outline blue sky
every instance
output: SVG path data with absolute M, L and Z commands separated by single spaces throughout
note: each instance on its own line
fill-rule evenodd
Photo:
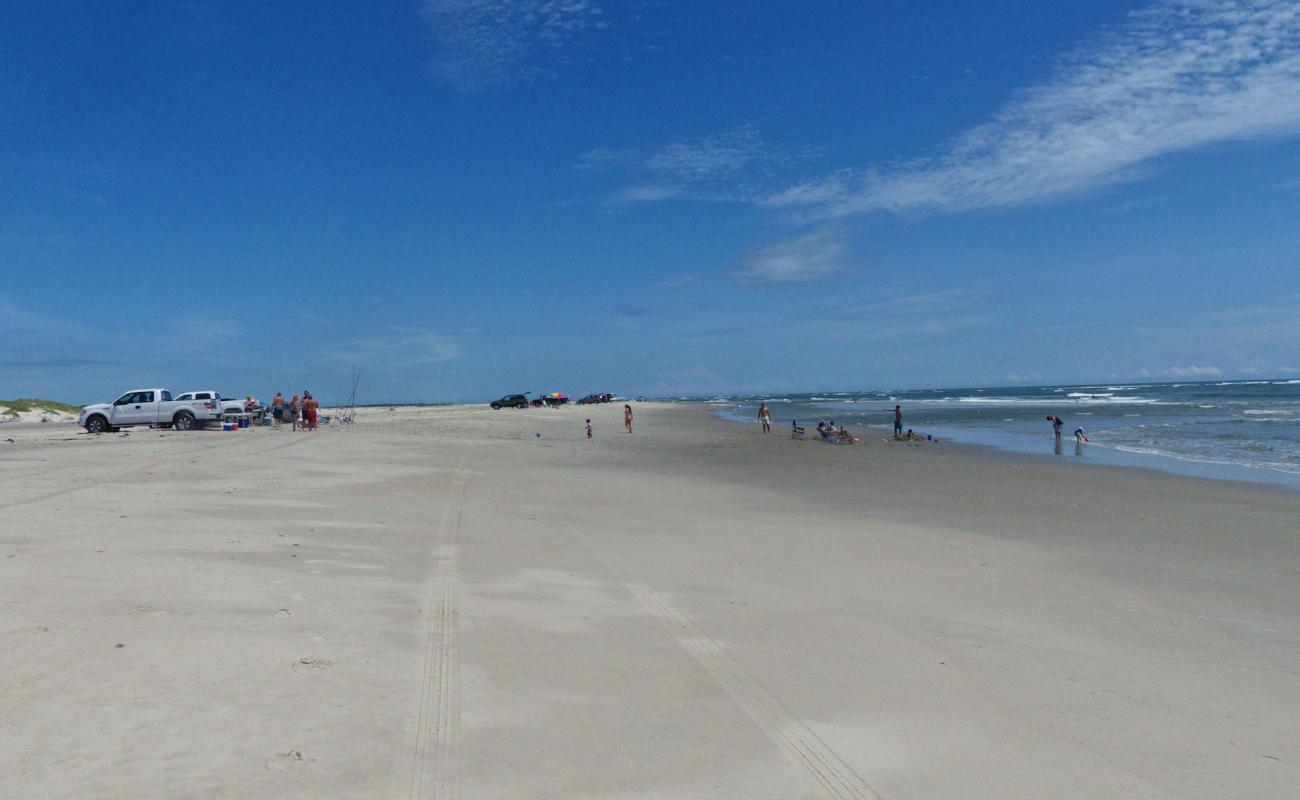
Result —
M 1109 380 L 1223 379 L 1291 375 L 1300 370 L 1300 11 L 1294 2 L 1090 3 L 770 3 L 611 3 L 598 0 L 414 0 L 346 9 L 305 3 L 5 3 L 0 14 L 0 393 L 92 402 L 133 386 L 214 387 L 232 395 L 310 389 L 332 403 L 359 365 L 363 400 L 384 401 L 484 400 L 513 390 L 655 394 L 890 388 Z

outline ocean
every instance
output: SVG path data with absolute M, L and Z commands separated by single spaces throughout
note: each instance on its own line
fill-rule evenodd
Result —
M 1300 378 L 1240 381 L 1106 384 L 849 392 L 717 397 L 708 400 L 724 418 L 753 423 L 760 401 L 768 402 L 780 434 L 795 420 L 815 426 L 820 418 L 857 428 L 874 426 L 889 434 L 894 404 L 902 405 L 905 427 L 939 439 L 999 447 L 1020 452 L 1054 455 L 1088 462 L 1148 467 L 1181 474 L 1279 483 L 1300 489 Z M 1057 448 L 1045 416 L 1055 414 L 1064 420 L 1063 445 Z M 1082 426 L 1090 443 L 1077 447 L 1071 432 Z

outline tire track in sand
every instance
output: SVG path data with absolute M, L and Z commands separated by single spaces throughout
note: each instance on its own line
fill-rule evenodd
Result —
M 414 746 L 411 791 L 411 800 L 444 800 L 460 797 L 459 775 L 457 771 L 460 722 L 460 706 L 458 614 L 456 599 L 457 540 L 462 521 L 467 483 L 468 448 L 463 452 L 454 474 L 433 547 L 433 567 L 425 587 L 422 611 L 426 616 L 425 636 L 416 738 Z
M 664 595 L 637 578 L 603 542 L 583 534 L 539 491 L 541 498 L 575 538 L 584 543 L 608 571 L 615 576 L 646 610 L 666 627 L 681 647 L 700 664 L 784 754 L 812 780 L 822 796 L 834 800 L 882 800 L 879 794 L 812 730 L 792 713 L 779 699 L 699 627 L 689 615 L 672 605 Z M 536 488 L 540 488 L 539 480 L 528 471 Z
M 67 487 L 0 503 L 0 510 L 7 509 L 86 490 L 107 484 L 120 483 L 126 479 L 151 469 L 156 469 L 181 458 L 199 453 L 214 453 L 214 457 L 238 454 L 257 456 L 283 449 L 309 440 L 309 436 L 297 440 L 281 443 L 252 452 L 238 450 L 236 444 L 226 445 L 213 444 L 193 449 L 167 454 L 161 459 L 127 471 L 115 473 L 111 478 L 95 479 L 83 476 L 78 478 L 81 482 Z

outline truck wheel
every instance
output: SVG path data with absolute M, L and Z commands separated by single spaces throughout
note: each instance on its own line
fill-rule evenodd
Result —
M 185 431 L 193 429 L 195 421 L 194 416 L 188 412 L 179 412 L 173 419 L 173 424 L 175 429 Z
M 97 415 L 91 417 L 86 421 L 85 426 L 87 431 L 93 433 L 102 433 L 107 432 L 109 427 L 105 418 Z

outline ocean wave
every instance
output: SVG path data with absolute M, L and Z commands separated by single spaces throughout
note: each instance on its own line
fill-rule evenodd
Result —
M 1172 451 L 1164 448 L 1138 446 L 1132 445 L 1120 445 L 1102 444 L 1101 446 L 1110 447 L 1118 451 L 1156 456 L 1175 459 L 1183 461 L 1218 465 L 1222 466 L 1245 467 L 1255 469 L 1267 469 L 1290 474 L 1300 473 L 1300 464 L 1295 465 L 1278 463 L 1272 463 L 1254 460 L 1209 457 L 1203 455 Z M 1287 461 L 1293 460 L 1288 456 Z
M 1296 411 L 1284 409 L 1247 409 L 1242 412 L 1246 415 L 1257 416 L 1278 416 L 1293 417 L 1300 413 L 1300 411 Z
M 1058 398 L 975 397 L 967 396 L 956 398 L 959 403 L 979 405 L 1035 406 L 1040 407 L 1070 405 L 1076 406 L 1099 405 L 1167 405 L 1162 401 L 1147 397 L 1104 394 L 1070 393 L 1065 400 Z
M 1272 382 L 1272 385 L 1300 385 L 1300 379 L 1289 379 L 1291 380 L 1277 381 Z

